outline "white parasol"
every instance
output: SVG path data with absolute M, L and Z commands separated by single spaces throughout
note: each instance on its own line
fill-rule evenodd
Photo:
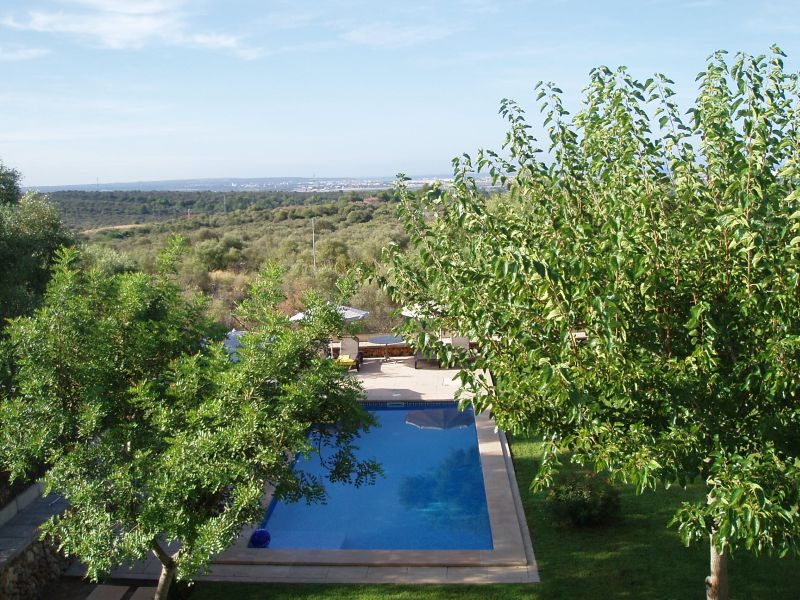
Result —
M 338 306 L 337 309 L 342 316 L 345 322 L 352 322 L 364 319 L 366 317 L 370 314 L 368 311 L 348 306 Z M 290 317 L 290 321 L 296 322 L 305 319 L 307 313 L 300 312 Z

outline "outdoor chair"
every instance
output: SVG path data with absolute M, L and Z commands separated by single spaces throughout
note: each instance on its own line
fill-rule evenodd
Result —
M 414 357 L 414 368 L 417 369 L 418 367 L 418 363 L 425 362 L 430 362 L 435 364 L 437 368 L 440 368 L 440 362 L 438 358 L 429 356 L 421 350 L 417 350 Z
M 349 355 L 340 353 L 338 357 L 334 360 L 337 364 L 348 368 L 346 369 L 348 370 L 354 367 L 358 372 L 360 369 L 360 363 L 354 358 Z
M 455 336 L 455 335 L 451 337 L 450 343 L 453 348 L 459 348 L 465 350 L 467 354 L 469 354 L 470 346 L 469 338 L 461 336 Z M 467 362 L 471 362 L 468 357 Z
M 470 345 L 468 337 L 453 336 L 451 339 L 451 343 L 454 348 L 462 348 L 469 351 Z
M 344 337 L 341 339 L 339 356 L 340 360 L 343 356 L 347 356 L 357 363 L 356 367 L 358 371 L 363 363 L 363 354 L 360 350 L 359 345 L 359 339 L 352 337 Z

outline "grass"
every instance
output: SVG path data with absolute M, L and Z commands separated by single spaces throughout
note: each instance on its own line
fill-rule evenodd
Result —
M 542 582 L 534 585 L 448 586 L 265 584 L 212 583 L 196 584 L 190 600 L 220 600 L 226 598 L 241 600 L 287 600 L 297 598 L 327 600 L 401 600 L 410 599 L 469 600 L 476 599 L 530 600 L 635 598 L 639 600 L 704 598 L 703 581 L 708 569 L 708 547 L 684 547 L 676 531 L 665 527 L 680 502 L 702 498 L 704 490 L 698 485 L 685 490 L 675 488 L 637 495 L 629 487 L 621 491 L 622 517 L 618 523 L 602 527 L 577 529 L 554 524 L 543 502 L 543 494 L 533 494 L 527 491 L 537 465 L 539 444 L 525 439 L 513 439 L 512 446 L 515 466 Z M 797 573 L 800 569 L 800 560 L 757 557 L 741 552 L 735 555 L 730 564 L 732 596 L 733 600 L 780 599 L 795 599 L 799 598 Z

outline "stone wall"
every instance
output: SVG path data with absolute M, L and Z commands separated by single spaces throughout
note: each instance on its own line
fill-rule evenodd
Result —
M 2 511 L 18 510 L 8 521 L 0 526 L 0 600 L 34 600 L 43 597 L 43 592 L 52 582 L 60 577 L 62 571 L 67 565 L 51 544 L 40 540 L 41 531 L 39 526 L 53 516 L 62 513 L 67 507 L 66 500 L 54 494 L 44 497 L 39 496 L 40 489 L 33 485 L 28 492 L 33 498 L 23 498 L 24 494 L 16 499 L 15 504 L 5 507 Z
M 370 346 L 360 345 L 360 350 L 364 358 L 383 358 L 387 352 L 389 357 L 402 357 L 413 356 L 414 353 L 412 348 L 406 345 L 401 345 L 389 346 L 386 348 L 383 346 Z M 338 355 L 338 349 L 335 354 Z
M 61 577 L 62 571 L 67 567 L 67 562 L 48 541 L 34 540 L 24 549 L 0 568 L 0 597 L 4 600 L 35 600 L 41 598 L 44 590 Z

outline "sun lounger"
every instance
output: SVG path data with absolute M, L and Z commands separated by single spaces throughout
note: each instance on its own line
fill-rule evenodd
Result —
M 414 368 L 417 369 L 419 363 L 426 362 L 434 363 L 437 368 L 441 367 L 439 359 L 435 357 L 431 357 L 426 355 L 423 351 L 419 350 L 415 353 L 414 360 Z
M 345 355 L 357 361 L 358 365 L 357 369 L 360 370 L 360 367 L 363 362 L 363 355 L 359 347 L 359 339 L 352 337 L 344 337 L 341 339 L 340 350 L 340 356 Z
M 349 355 L 345 354 L 339 354 L 335 362 L 340 365 L 345 366 L 349 369 L 354 367 L 358 372 L 360 369 L 360 365 L 359 361 Z
M 461 348 L 469 351 L 470 346 L 469 339 L 466 337 L 456 336 L 451 337 L 451 345 L 455 348 Z

